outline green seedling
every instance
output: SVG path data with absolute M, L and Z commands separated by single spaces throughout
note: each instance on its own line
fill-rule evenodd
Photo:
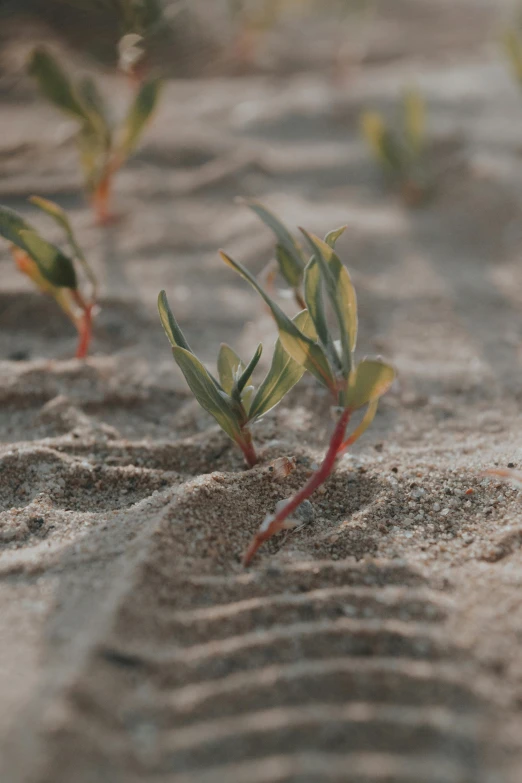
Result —
M 93 311 L 96 303 L 97 282 L 94 274 L 78 244 L 67 216 L 63 209 L 53 202 L 39 197 L 32 197 L 29 201 L 55 220 L 65 233 L 69 249 L 70 255 L 64 253 L 61 249 L 45 240 L 38 231 L 13 210 L 0 206 L 0 235 L 10 243 L 10 249 L 16 264 L 20 271 L 29 277 L 42 292 L 53 297 L 58 305 L 74 325 L 78 332 L 77 358 L 86 358 L 91 340 Z M 81 269 L 83 277 L 89 290 L 87 295 L 81 290 L 77 268 Z
M 77 143 L 87 192 L 99 224 L 106 224 L 114 218 L 110 210 L 110 199 L 114 175 L 136 149 L 158 102 L 161 83 L 157 77 L 144 82 L 137 91 L 122 122 L 116 126 L 112 121 L 104 101 L 93 79 L 87 77 L 75 82 L 68 76 L 54 57 L 42 47 L 32 53 L 29 70 L 36 80 L 43 95 L 65 114 L 75 119 L 79 125 Z
M 387 179 L 399 188 L 406 203 L 412 206 L 419 205 L 427 195 L 428 188 L 426 166 L 426 109 L 424 100 L 417 90 L 408 90 L 404 94 L 400 104 L 399 115 L 394 123 L 387 123 L 383 116 L 377 112 L 369 111 L 363 114 L 361 120 L 362 132 L 376 160 Z
M 165 292 L 161 290 L 158 300 L 158 307 L 161 321 L 172 348 L 173 355 L 198 403 L 212 415 L 222 429 L 241 449 L 248 467 L 256 465 L 258 461 L 250 426 L 278 404 L 292 387 L 300 380 L 306 369 L 288 355 L 279 339 L 276 343 L 269 371 L 257 390 L 250 383 L 252 375 L 261 357 L 262 349 L 261 343 L 249 363 L 245 364 L 229 345 L 221 344 L 217 364 L 219 381 L 209 373 L 192 351 L 169 306 Z M 305 335 L 313 334 L 313 324 L 307 312 L 303 310 L 291 323 Z
M 306 305 L 303 296 L 302 290 L 305 268 L 308 260 L 301 244 L 290 232 L 286 226 L 268 209 L 262 204 L 255 200 L 247 199 L 243 201 L 263 222 L 273 233 L 277 241 L 275 252 L 275 261 L 268 265 L 265 276 L 270 287 L 278 270 L 281 275 L 291 290 L 299 309 L 305 309 Z
M 305 332 L 295 320 L 291 320 L 265 291 L 249 271 L 222 251 L 222 259 L 251 284 L 269 307 L 276 322 L 282 347 L 303 370 L 307 370 L 329 391 L 337 413 L 337 421 L 323 462 L 306 483 L 293 497 L 279 504 L 275 512 L 267 515 L 244 557 L 244 564 L 248 565 L 263 542 L 282 530 L 296 525 L 290 516 L 331 474 L 339 457 L 365 432 L 375 417 L 379 398 L 389 389 L 395 377 L 394 368 L 380 359 L 365 358 L 356 364 L 354 358 L 358 325 L 356 295 L 349 274 L 334 250 L 335 241 L 344 229 L 330 233 L 325 241 L 301 229 L 312 256 L 304 272 L 304 296 L 307 308 L 299 316 L 307 312 L 313 325 Z M 347 435 L 348 425 L 354 413 L 365 408 L 364 416 L 351 434 Z M 337 324 L 338 340 L 331 332 L 325 307 L 325 297 Z
M 505 52 L 511 67 L 514 77 L 522 87 L 522 40 L 521 35 L 517 27 L 513 27 L 505 32 L 503 40 Z

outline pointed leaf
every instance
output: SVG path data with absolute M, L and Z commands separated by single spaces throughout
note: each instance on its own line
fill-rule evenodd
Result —
M 175 318 L 171 310 L 167 298 L 166 293 L 163 289 L 158 296 L 158 310 L 163 327 L 172 347 L 178 346 L 192 353 L 191 349 L 186 340 L 184 335 Z
M 336 386 L 335 380 L 324 352 L 322 348 L 311 339 L 305 335 L 274 301 L 266 293 L 261 287 L 253 275 L 245 268 L 222 251 L 219 251 L 222 259 L 252 285 L 271 309 L 279 331 L 279 335 L 284 348 L 295 360 L 311 372 L 319 381 L 333 392 Z
M 119 145 L 120 152 L 124 158 L 128 157 L 138 145 L 140 138 L 148 123 L 157 104 L 161 87 L 161 82 L 158 78 L 145 82 L 140 88 L 130 109 L 123 126 L 122 135 Z
M 307 307 L 314 324 L 319 339 L 325 348 L 331 341 L 328 330 L 326 317 L 323 300 L 323 287 L 320 268 L 314 255 L 305 269 L 304 280 L 304 294 Z
M 206 411 L 212 415 L 223 430 L 234 440 L 241 437 L 240 427 L 234 414 L 231 402 L 224 393 L 219 391 L 214 381 L 206 369 L 197 358 L 189 351 L 181 347 L 176 346 L 172 348 L 174 358 L 183 373 L 192 392 L 199 403 Z
M 308 233 L 301 229 L 309 244 L 312 252 L 317 260 L 326 291 L 338 320 L 342 347 L 342 359 L 343 377 L 348 378 L 352 365 L 352 355 L 355 348 L 357 336 L 357 303 L 355 291 L 348 272 L 331 247 L 316 236 Z
M 512 30 L 508 30 L 504 36 L 504 44 L 505 50 L 512 67 L 514 75 L 519 82 L 522 83 L 522 46 L 517 33 L 514 29 Z
M 344 233 L 347 227 L 345 224 L 337 229 L 330 231 L 326 236 L 324 240 L 326 244 L 327 244 L 333 249 L 334 249 L 337 241 Z
M 21 236 L 27 252 L 36 263 L 41 273 L 46 280 L 54 286 L 61 288 L 69 288 L 75 290 L 77 287 L 77 279 L 73 263 L 59 248 L 43 239 L 34 231 L 21 231 Z
M 278 244 L 276 248 L 276 257 L 281 274 L 291 288 L 297 288 L 300 284 L 302 279 L 303 271 L 302 267 L 297 266 L 292 256 L 282 245 Z
M 382 118 L 377 112 L 367 112 L 363 115 L 361 123 L 363 134 L 369 146 L 377 160 L 390 172 L 397 173 L 403 169 L 404 163 L 401 151 L 396 141 L 390 132 L 386 127 Z
M 244 388 L 250 379 L 261 357 L 263 348 L 261 343 L 259 344 L 253 357 L 239 378 L 236 385 L 238 393 L 241 395 Z
M 390 387 L 396 375 L 395 371 L 393 367 L 377 359 L 363 359 L 358 365 L 353 374 L 345 394 L 344 405 L 355 410 L 381 397 Z
M 237 377 L 239 373 L 243 373 L 245 369 L 245 365 L 239 356 L 235 353 L 231 347 L 224 343 L 220 347 L 217 364 L 220 383 L 223 389 L 227 394 L 231 394 Z
M 284 349 L 279 338 L 275 346 L 271 367 L 259 388 L 249 408 L 249 420 L 254 420 L 262 416 L 278 404 L 288 392 L 301 378 L 306 369 L 291 357 Z M 308 311 L 304 310 L 293 319 L 297 327 L 305 334 L 313 339 L 315 335 L 314 325 Z
M 35 77 L 42 93 L 61 110 L 71 114 L 83 122 L 91 123 L 89 116 L 72 82 L 55 58 L 43 48 L 36 48 L 32 54 L 29 65 L 29 73 Z
M 87 76 L 80 81 L 78 91 L 84 105 L 89 114 L 92 123 L 96 128 L 99 134 L 104 140 L 105 146 L 109 148 L 111 141 L 112 130 L 107 115 L 107 110 L 102 96 L 99 91 L 95 82 L 92 78 Z
M 403 99 L 404 113 L 404 127 L 409 149 L 414 156 L 418 156 L 422 149 L 425 133 L 425 103 L 420 93 L 416 90 L 408 90 L 405 94 Z
M 292 274 L 300 280 L 306 263 L 301 246 L 281 221 L 269 210 L 262 204 L 255 200 L 245 200 L 246 205 L 254 212 L 275 235 L 278 241 L 278 245 L 282 247 L 286 253 L 285 259 L 288 269 L 292 263 L 293 269 Z
M 13 210 L 7 207 L 0 206 L 0 235 L 9 242 L 27 251 L 25 244 L 20 232 L 34 230 L 31 225 L 24 220 L 20 215 Z

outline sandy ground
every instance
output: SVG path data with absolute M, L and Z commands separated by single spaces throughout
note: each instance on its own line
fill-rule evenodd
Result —
M 110 230 L 95 228 L 81 198 L 70 127 L 22 83 L 1 97 L 0 200 L 54 232 L 25 202 L 32 192 L 56 199 L 65 206 L 102 281 L 103 294 L 92 357 L 84 363 L 71 359 L 75 336 L 53 307 L 18 276 L 3 246 L 0 258 L 0 724 L 2 783 L 275 783 L 333 781 L 393 783 L 518 783 L 522 777 L 522 515 L 519 491 L 480 477 L 484 467 L 522 465 L 521 388 L 522 350 L 522 101 L 494 42 L 496 20 L 487 4 L 467 2 L 412 5 L 397 3 L 397 17 L 375 22 L 375 57 L 343 88 L 324 73 L 168 82 L 163 106 L 140 153 L 118 177 L 116 198 L 125 219 Z M 301 485 L 324 448 L 331 425 L 327 401 L 310 377 L 255 430 L 263 459 L 257 469 L 244 471 L 240 455 L 191 399 L 169 352 L 155 309 L 156 293 L 164 287 L 194 349 L 211 365 L 223 340 L 247 356 L 261 337 L 268 347 L 274 339 L 273 325 L 253 293 L 218 260 L 221 246 L 258 273 L 271 256 L 272 238 L 247 210 L 233 202 L 236 195 L 259 196 L 291 225 L 302 224 L 319 233 L 346 222 L 340 253 L 352 272 L 360 303 L 360 353 L 381 353 L 396 364 L 400 380 L 382 403 L 374 426 L 313 501 L 312 519 L 300 529 L 269 542 L 248 572 L 240 568 L 240 556 L 265 513 Z M 389 109 L 402 87 L 415 79 L 430 102 L 430 133 L 436 145 L 437 194 L 423 210 L 409 211 L 383 185 L 358 135 L 358 115 L 365 106 Z M 297 457 L 297 468 L 287 479 L 274 479 L 268 463 L 281 455 Z M 125 89 L 117 83 L 115 101 L 125 101 Z

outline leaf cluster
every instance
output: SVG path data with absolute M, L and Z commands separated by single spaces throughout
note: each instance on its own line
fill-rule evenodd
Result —
M 249 362 L 245 363 L 229 345 L 222 343 L 217 360 L 218 380 L 207 370 L 191 349 L 169 306 L 164 290 L 158 296 L 158 308 L 162 324 L 172 347 L 173 355 L 197 401 L 212 416 L 231 439 L 241 445 L 245 437 L 245 429 L 277 405 L 291 388 L 301 379 L 305 369 L 286 352 L 280 339 L 276 342 L 270 368 L 264 379 L 256 389 L 251 383 L 252 376 L 262 354 L 262 345 L 260 344 Z M 302 334 L 313 334 L 313 326 L 308 313 L 303 310 L 291 322 Z
M 88 76 L 75 81 L 69 77 L 56 59 L 44 47 L 33 50 L 28 70 L 36 80 L 43 95 L 60 110 L 77 121 L 79 128 L 77 139 L 81 162 L 87 186 L 90 191 L 95 191 L 103 179 L 118 169 L 135 150 L 158 102 L 161 83 L 157 78 L 150 79 L 140 86 L 122 122 L 115 126 L 105 102 L 94 80 Z
M 374 403 L 390 386 L 395 376 L 394 368 L 378 359 L 364 359 L 356 365 L 354 357 L 358 327 L 356 294 L 348 272 L 335 252 L 335 243 L 345 229 L 341 228 L 329 233 L 324 240 L 301 229 L 307 247 L 311 255 L 304 271 L 304 295 L 306 310 L 313 324 L 305 331 L 295 319 L 291 320 L 272 297 L 267 294 L 252 274 L 244 267 L 225 253 L 221 252 L 223 260 L 249 282 L 269 307 L 276 322 L 282 347 L 295 362 L 310 373 L 329 390 L 336 404 L 343 409 L 355 410 Z M 336 332 L 331 332 L 330 319 L 336 323 Z M 328 318 L 327 304 L 333 319 Z
M 424 100 L 417 90 L 410 89 L 403 94 L 395 121 L 389 123 L 379 112 L 371 111 L 364 112 L 361 119 L 362 132 L 375 158 L 387 176 L 400 183 L 409 182 L 424 189 L 425 172 L 426 132 L 426 109 Z

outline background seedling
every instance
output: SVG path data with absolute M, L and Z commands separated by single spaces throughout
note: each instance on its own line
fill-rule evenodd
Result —
M 222 344 L 217 363 L 219 380 L 210 374 L 192 351 L 170 309 L 165 292 L 161 291 L 158 298 L 158 307 L 161 320 L 167 336 L 171 344 L 173 355 L 198 403 L 213 417 L 228 436 L 239 446 L 249 467 L 253 467 L 258 461 L 251 433 L 251 425 L 279 403 L 286 394 L 300 379 L 306 369 L 287 354 L 280 339 L 276 343 L 270 369 L 257 390 L 249 382 L 261 356 L 262 348 L 261 343 L 249 363 L 245 364 L 229 345 Z M 292 322 L 297 330 L 307 335 L 313 332 L 312 320 L 304 310 Z
M 145 81 L 138 89 L 123 121 L 117 127 L 113 123 L 101 94 L 92 78 L 86 77 L 76 82 L 69 78 L 55 58 L 43 48 L 38 48 L 32 54 L 29 70 L 36 80 L 43 95 L 68 116 L 73 117 L 79 124 L 77 143 L 87 191 L 99 224 L 107 224 L 113 217 L 110 210 L 110 196 L 114 175 L 135 150 L 158 102 L 161 81 L 156 78 Z
M 36 229 L 10 208 L 0 206 L 0 235 L 10 243 L 10 248 L 17 267 L 32 280 L 43 293 L 51 295 L 76 328 L 79 336 L 76 358 L 86 358 L 91 339 L 93 310 L 96 302 L 97 283 L 94 274 L 77 242 L 66 214 L 58 205 L 51 201 L 37 197 L 31 197 L 31 202 L 54 219 L 64 231 L 72 256 L 67 255 L 59 248 L 43 239 Z M 86 280 L 89 290 L 87 295 L 81 291 L 76 266 L 80 267 Z
M 514 76 L 521 87 L 522 85 L 522 35 L 520 31 L 520 23 L 514 25 L 505 32 L 503 39 L 504 48 Z
M 426 123 L 426 109 L 424 100 L 417 90 L 407 90 L 401 100 L 397 117 L 393 123 L 387 123 L 383 116 L 377 112 L 369 111 L 362 114 L 361 125 L 363 134 L 372 153 L 387 179 L 400 189 L 401 194 L 406 203 L 413 206 L 420 204 L 428 194 L 428 180 L 426 168 L 426 145 L 425 141 Z
M 118 46 L 119 59 L 118 64 L 120 69 L 127 74 L 134 85 L 138 85 L 142 83 L 148 70 L 148 52 L 149 42 L 160 32 L 167 28 L 167 20 L 164 12 L 163 3 L 158 0 L 111 0 L 116 4 L 121 21 L 121 36 Z
M 333 232 L 324 241 L 301 229 L 312 256 L 304 273 L 304 295 L 307 307 L 298 317 L 308 313 L 313 326 L 305 332 L 295 320 L 291 320 L 261 287 L 252 274 L 240 264 L 222 252 L 222 259 L 249 282 L 260 295 L 271 310 L 277 325 L 282 346 L 300 367 L 309 371 L 327 388 L 337 409 L 337 422 L 324 460 L 300 491 L 290 499 L 278 505 L 275 513 L 267 515 L 246 554 L 243 563 L 248 564 L 264 541 L 283 529 L 295 525 L 290 516 L 328 477 L 334 469 L 337 460 L 366 430 L 375 416 L 379 398 L 390 388 L 395 376 L 394 368 L 379 359 L 365 358 L 356 365 L 354 357 L 357 334 L 357 309 L 356 296 L 349 274 L 334 251 L 335 242 L 343 229 Z M 335 339 L 330 330 L 324 303 L 325 295 L 337 323 L 339 339 Z M 349 436 L 345 433 L 353 413 L 363 408 L 367 408 L 360 423 Z

